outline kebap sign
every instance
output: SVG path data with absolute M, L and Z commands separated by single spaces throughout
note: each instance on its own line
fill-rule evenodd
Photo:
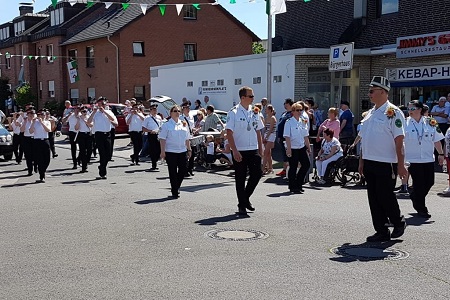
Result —
M 419 81 L 430 80 L 435 80 L 450 79 L 450 64 L 445 65 L 437 65 L 429 66 L 413 67 L 403 68 L 387 69 L 386 74 L 388 79 L 393 82 Z
M 439 33 L 435 33 L 418 35 L 405 37 L 401 37 L 397 38 L 397 43 L 396 58 L 402 58 L 428 56 L 446 54 L 450 54 L 450 32 L 441 32 Z

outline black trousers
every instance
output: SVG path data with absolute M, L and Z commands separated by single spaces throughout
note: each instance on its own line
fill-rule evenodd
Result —
M 36 165 L 35 153 L 34 148 L 34 139 L 31 137 L 23 136 L 22 144 L 25 157 L 28 173 L 32 173 L 33 171 L 33 166 Z
M 71 150 L 71 156 L 73 163 L 74 166 L 77 166 L 77 142 L 75 141 L 76 133 L 77 132 L 69 131 L 69 139 Z
M 191 156 L 188 161 L 187 164 L 187 172 L 192 173 L 194 168 L 194 161 L 197 154 L 197 147 L 193 146 L 191 146 L 192 151 Z
M 37 166 L 40 177 L 40 179 L 44 179 L 45 177 L 45 173 L 50 163 L 50 157 L 51 153 L 50 148 L 50 144 L 48 139 L 34 139 L 34 149 Z
M 21 134 L 14 134 L 13 137 L 13 150 L 16 162 L 19 163 L 22 161 L 23 155 L 23 146 L 21 145 L 22 143 L 23 137 L 23 133 L 19 133 Z
M 306 146 L 302 147 L 304 148 L 298 149 L 291 149 L 291 157 L 288 157 L 289 165 L 288 177 L 289 183 L 289 190 L 297 190 L 301 189 L 308 171 L 310 167 L 310 162 Z M 298 163 L 302 164 L 300 168 L 297 173 Z
M 81 132 L 78 133 L 77 141 L 79 148 L 79 157 L 81 161 L 83 171 L 87 169 L 87 165 L 89 161 L 88 151 L 89 147 L 92 147 L 90 141 L 91 138 L 89 133 Z
M 396 227 L 401 227 L 405 222 L 400 210 L 396 196 L 394 193 L 397 173 L 397 164 L 386 163 L 368 160 L 364 160 L 364 165 L 363 172 L 366 180 L 368 197 L 374 230 L 379 233 L 385 233 L 387 229 L 384 224 L 391 222 Z
M 133 150 L 132 161 L 138 163 L 139 161 L 139 154 L 142 148 L 142 133 L 143 132 L 139 131 L 140 132 L 134 131 L 129 132 L 129 133 L 133 146 Z
M 111 160 L 113 155 L 114 144 L 115 140 L 115 128 L 112 128 L 110 132 L 110 156 L 109 160 Z
M 434 185 L 435 176 L 434 171 L 434 161 L 429 163 L 411 163 L 408 170 L 412 178 L 413 186 L 413 190 L 410 194 L 414 209 L 418 212 L 423 212 L 427 214 L 428 210 L 425 204 L 425 198 L 433 185 Z
M 186 169 L 187 157 L 187 153 L 185 152 L 180 153 L 166 152 L 166 160 L 168 167 L 170 181 L 171 187 L 171 192 L 173 195 L 177 195 L 179 189 L 184 178 L 187 168 Z
M 259 154 L 258 150 L 248 150 L 244 151 L 239 151 L 243 159 L 239 162 L 233 159 L 233 162 L 235 170 L 235 181 L 236 191 L 238 199 L 238 208 L 244 209 L 251 204 L 250 201 L 250 197 L 253 193 L 262 176 L 261 163 L 261 157 Z M 246 186 L 247 169 L 249 172 L 249 176 L 248 181 Z
M 158 140 L 158 135 L 149 133 L 148 136 L 148 140 L 150 157 L 152 162 L 152 167 L 155 168 L 159 159 L 161 152 L 160 143 Z
M 50 148 L 50 150 L 53 156 L 56 154 L 55 143 L 55 132 L 48 132 L 48 137 Z
M 99 155 L 100 156 L 99 161 L 99 175 L 102 176 L 106 176 L 107 172 L 107 165 L 111 157 L 111 133 L 109 132 L 96 132 L 95 135 L 95 139 Z
M 87 136 L 87 146 L 86 144 L 87 150 L 87 159 L 88 163 L 90 162 L 94 147 L 95 141 L 94 136 L 90 133 L 88 133 Z

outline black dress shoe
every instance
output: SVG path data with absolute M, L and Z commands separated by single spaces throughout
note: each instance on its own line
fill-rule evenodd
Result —
M 245 208 L 239 208 L 239 209 L 237 213 L 239 216 L 248 216 L 247 212 Z
M 32 172 L 28 172 L 27 176 L 32 176 L 34 174 Z
M 79 172 L 82 173 L 87 173 L 88 172 L 87 169 L 83 169 Z
M 140 163 L 138 162 L 135 163 L 136 166 L 140 166 Z
M 108 178 L 105 176 L 100 176 L 95 178 L 98 180 L 105 180 Z
M 401 237 L 404 233 L 406 226 L 406 222 L 401 222 L 401 224 L 396 226 L 395 225 L 391 235 L 391 238 L 397 238 Z
M 246 207 L 246 209 L 248 209 L 250 211 L 255 211 L 255 208 L 249 203 Z
M 59 157 L 57 156 L 59 155 L 55 153 L 53 156 L 53 158 Z
M 74 170 L 77 169 L 77 165 L 75 165 L 71 168 Z
M 289 191 L 294 194 L 301 194 L 302 192 L 302 190 L 298 189 L 290 189 Z
M 432 217 L 431 216 L 428 212 L 419 211 L 418 214 L 420 217 L 428 219 Z
M 172 198 L 178 199 L 179 198 L 179 194 L 175 193 L 172 193 Z
M 366 239 L 367 242 L 380 242 L 389 241 L 391 236 L 389 230 L 387 230 L 387 231 L 383 233 L 377 232 L 375 234 L 368 237 Z
M 189 176 L 194 176 L 194 175 L 193 171 L 189 171 L 187 172 L 191 175 Z

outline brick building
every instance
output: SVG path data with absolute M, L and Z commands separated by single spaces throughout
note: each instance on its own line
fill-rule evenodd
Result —
M 250 54 L 252 42 L 260 39 L 220 5 L 202 5 L 199 11 L 187 1 L 183 0 L 163 2 L 167 5 L 165 15 L 161 15 L 159 8 L 153 0 L 136 0 L 125 10 L 120 3 L 115 2 L 107 9 L 103 3 L 97 3 L 88 9 L 84 3 L 78 3 L 72 6 L 66 1 L 60 1 L 54 9 L 51 5 L 45 12 L 35 14 L 27 8 L 25 13 L 11 22 L 0 25 L 0 52 L 14 55 L 8 59 L 5 55 L 0 56 L 0 64 L 1 76 L 8 77 L 14 87 L 18 83 L 18 74 L 23 63 L 25 81 L 29 82 L 37 93 L 40 104 L 53 100 L 62 101 L 70 99 L 74 102 L 86 102 L 101 95 L 115 102 L 131 98 L 146 99 L 150 98 L 150 66 Z M 68 61 L 76 61 L 78 66 L 79 81 L 70 84 L 67 66 Z M 186 3 L 178 17 L 174 4 Z M 21 31 L 14 30 L 23 19 L 28 20 Z M 137 3 L 146 4 L 148 7 L 145 16 Z
M 315 49 L 316 55 L 297 55 L 295 66 L 295 97 L 313 96 L 324 108 L 335 105 L 339 99 L 350 99 L 352 110 L 358 115 L 368 107 L 367 86 L 373 75 L 384 75 L 390 77 L 392 87 L 390 98 L 397 104 L 404 104 L 413 99 L 419 99 L 424 102 L 431 103 L 450 91 L 450 26 L 445 15 L 450 7 L 450 2 L 435 0 L 428 1 L 410 0 L 371 0 L 327 1 L 313 0 L 308 2 L 300 1 L 287 1 L 287 13 L 276 15 L 276 40 L 281 41 L 279 47 L 285 50 L 308 48 Z M 356 49 L 352 71 L 343 72 L 328 72 L 330 46 L 353 41 Z

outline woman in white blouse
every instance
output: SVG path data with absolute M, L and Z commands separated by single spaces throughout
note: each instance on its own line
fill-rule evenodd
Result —
M 318 176 L 317 183 L 321 184 L 325 184 L 324 176 L 329 163 L 337 160 L 343 156 L 341 145 L 338 139 L 334 137 L 334 131 L 330 128 L 326 128 L 323 132 L 323 139 L 321 144 L 321 148 L 316 158 L 316 165 Z
M 179 197 L 179 189 L 184 178 L 187 168 L 187 162 L 192 154 L 189 138 L 190 134 L 188 125 L 186 121 L 180 119 L 181 108 L 177 105 L 174 105 L 170 110 L 170 119 L 161 126 L 159 136 L 161 148 L 161 158 L 166 160 L 168 167 L 172 197 L 177 198 Z
M 434 150 L 436 149 L 438 153 L 438 161 L 441 166 L 444 161 L 444 152 L 440 141 L 444 138 L 437 121 L 431 118 L 423 116 L 423 104 L 417 100 L 412 100 L 408 105 L 409 116 L 406 120 L 404 145 L 405 143 L 405 161 L 410 163 L 408 170 L 412 178 L 413 186 L 413 190 L 410 195 L 414 208 L 420 217 L 427 218 L 431 217 L 425 204 L 425 199 L 429 191 L 434 184 Z

